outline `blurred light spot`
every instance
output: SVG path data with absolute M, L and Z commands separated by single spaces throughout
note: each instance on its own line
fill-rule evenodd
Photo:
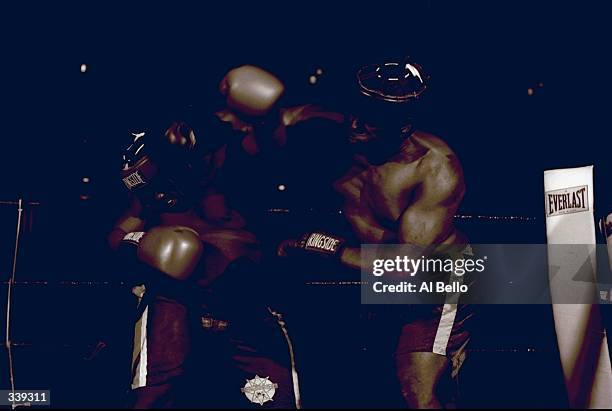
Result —
M 310 84 L 314 84 L 318 81 L 317 80 L 316 76 L 312 75 L 309 78 L 309 82 Z
M 321 75 L 323 74 L 323 70 L 321 68 L 317 68 L 316 71 L 316 75 L 320 76 Z
M 286 190 L 286 186 L 283 184 L 279 184 L 281 185 L 277 185 L 279 186 L 277 187 L 279 191 L 284 191 Z
M 541 82 L 537 85 L 541 88 L 545 87 L 544 86 L 544 83 L 542 82 Z
M 90 181 L 89 177 L 83 177 L 82 179 L 83 183 L 89 183 Z
M 530 97 L 531 96 L 534 94 L 534 90 L 532 88 L 528 88 L 527 93 Z
M 87 70 L 87 65 L 85 64 L 81 64 L 80 69 L 81 73 L 85 73 Z
M 90 196 L 88 195 L 82 195 L 84 194 L 80 195 L 80 199 L 84 201 L 89 200 L 90 198 Z

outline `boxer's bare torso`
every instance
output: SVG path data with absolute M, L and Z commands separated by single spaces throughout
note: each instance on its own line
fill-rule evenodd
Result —
M 461 240 L 452 223 L 452 218 L 463 196 L 465 190 L 462 171 L 456 156 L 442 140 L 428 133 L 416 131 L 410 138 L 404 141 L 398 153 L 381 165 L 371 165 L 363 155 L 356 155 L 352 166 L 343 176 L 334 183 L 334 189 L 344 197 L 343 212 L 360 243 L 412 243 L 422 245 L 438 243 L 454 243 Z

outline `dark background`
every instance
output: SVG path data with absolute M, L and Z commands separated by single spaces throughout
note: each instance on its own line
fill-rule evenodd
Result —
M 411 55 L 430 72 L 432 109 L 422 127 L 443 137 L 459 155 L 466 173 L 467 194 L 459 213 L 473 215 L 531 217 L 530 221 L 462 220 L 460 224 L 474 242 L 545 242 L 542 201 L 544 169 L 595 165 L 596 216 L 612 210 L 612 191 L 604 188 L 612 179 L 609 152 L 608 100 L 612 86 L 608 53 L 612 28 L 608 23 L 609 9 L 601 2 L 449 2 L 428 1 L 351 4 L 307 2 L 248 4 L 229 2 L 212 6 L 187 2 L 143 3 L 25 3 L 1 10 L 3 135 L 0 145 L 0 200 L 37 202 L 26 207 L 17 281 L 14 298 L 13 323 L 18 388 L 54 388 L 58 405 L 118 406 L 126 384 L 119 371 L 125 360 L 126 314 L 131 304 L 114 271 L 103 237 L 127 201 L 117 176 L 121 152 L 129 131 L 189 114 L 208 113 L 218 104 L 217 83 L 228 69 L 246 63 L 261 65 L 279 75 L 287 84 L 289 104 L 316 101 L 342 108 L 344 86 L 360 63 Z M 472 345 L 474 361 L 466 365 L 464 402 L 473 406 L 561 406 L 565 404 L 549 307 L 516 307 L 486 307 Z M 333 303 L 350 299 L 356 291 L 349 288 L 311 288 L 299 292 L 303 300 L 318 302 L 309 314 L 295 310 L 299 339 L 312 349 L 302 355 L 320 360 L 306 361 L 303 382 L 310 390 L 311 406 L 397 405 L 391 379 L 376 367 L 375 349 L 378 324 L 372 319 L 371 340 L 319 342 L 343 315 L 330 309 Z M 373 364 L 356 377 L 374 384 L 365 392 L 351 381 L 325 381 L 325 361 L 340 351 L 355 350 Z M 10 276 L 17 208 L 0 204 L 0 273 L 5 280 Z M 283 203 L 292 190 L 270 197 L 270 207 Z M 307 81 L 317 68 L 324 70 L 314 86 Z M 298 227 L 300 223 L 270 216 L 274 221 Z M 98 355 L 86 360 L 100 341 L 103 345 Z M 319 388 L 341 386 L 341 395 Z M 5 387 L 6 372 L 0 371 L 0 389 Z M 278 170 L 279 183 L 288 170 Z M 312 318 L 321 319 L 315 331 Z

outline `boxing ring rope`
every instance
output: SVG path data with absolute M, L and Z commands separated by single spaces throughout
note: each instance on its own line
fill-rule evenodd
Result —
M 12 271 L 11 276 L 8 282 L 7 292 L 6 313 L 5 344 L 7 350 L 9 367 L 10 389 L 14 396 L 15 391 L 14 368 L 12 350 L 12 343 L 10 337 L 10 329 L 11 309 L 13 284 L 15 283 L 15 279 L 19 246 L 21 228 L 21 224 L 23 208 L 23 200 L 19 199 L 17 203 L 18 208 L 15 243 L 13 256 Z M 13 399 L 11 406 L 12 410 L 17 407 Z M 3 202 L 4 205 L 9 202 Z
M 13 351 L 12 349 L 14 345 L 11 339 L 11 319 L 12 297 L 13 287 L 16 283 L 17 260 L 18 260 L 22 221 L 24 208 L 24 203 L 23 199 L 19 197 L 18 201 L 0 201 L 0 205 L 6 205 L 17 206 L 17 215 L 16 228 L 11 275 L 8 281 L 3 282 L 7 287 L 6 311 L 5 324 L 5 346 L 7 350 L 9 373 L 10 389 L 14 396 L 15 390 L 15 379 L 14 370 Z M 10 408 L 14 409 L 20 405 L 26 406 L 30 404 L 17 404 L 13 401 Z M 25 204 L 31 206 L 39 206 L 40 202 L 26 202 Z
M 7 285 L 6 316 L 6 327 L 5 344 L 8 356 L 10 381 L 10 391 L 15 392 L 16 388 L 14 371 L 15 367 L 13 356 L 13 348 L 20 347 L 40 346 L 40 343 L 21 342 L 11 341 L 11 324 L 13 287 L 48 287 L 59 286 L 67 288 L 85 287 L 90 288 L 111 288 L 122 287 L 126 284 L 122 281 L 93 281 L 65 280 L 57 281 L 35 280 L 16 281 L 17 262 L 20 248 L 21 232 L 24 221 L 23 209 L 30 205 L 39 206 L 41 202 L 24 202 L 22 198 L 17 201 L 0 201 L 0 205 L 17 206 L 17 219 L 13 257 L 12 271 L 9 279 L 5 281 L 0 281 L 0 285 Z M 542 219 L 535 216 L 458 214 L 454 217 L 459 220 L 465 220 L 520 223 L 534 223 Z M 364 283 L 360 281 L 310 281 L 305 284 L 311 286 L 359 286 Z M 519 352 L 535 352 L 536 348 L 517 348 L 498 347 L 494 348 L 476 348 L 469 351 L 518 353 Z M 87 359 L 92 359 L 107 345 L 103 340 L 96 343 L 90 344 L 86 347 Z M 62 349 L 71 349 L 80 348 L 75 344 L 50 344 L 47 348 Z M 267 209 L 270 214 L 290 214 L 292 210 L 283 208 Z M 28 404 L 18 404 L 12 403 L 12 409 Z
M 538 217 L 528 216 L 518 216 L 510 215 L 506 216 L 488 215 L 457 214 L 453 218 L 464 220 L 478 220 L 501 221 L 536 221 Z M 287 214 L 291 212 L 291 210 L 286 208 L 271 208 L 266 211 L 271 214 Z M 342 214 L 342 210 L 338 210 L 337 213 Z
M 54 282 L 50 282 L 42 280 L 16 282 L 13 277 L 13 281 L 1 281 L 0 285 L 36 286 L 88 286 L 92 287 L 101 286 L 123 286 L 125 282 L 119 281 L 90 281 L 68 280 Z M 528 222 L 538 221 L 537 217 L 529 216 L 503 215 L 505 216 L 494 215 L 458 214 L 453 217 L 460 220 L 474 220 L 497 221 Z M 363 281 L 309 281 L 305 285 L 363 285 Z M 292 210 L 285 208 L 271 208 L 266 211 L 271 214 L 289 214 Z M 20 202 L 12 201 L 0 201 L 0 205 L 18 205 Z M 29 202 L 28 205 L 40 205 L 40 202 Z

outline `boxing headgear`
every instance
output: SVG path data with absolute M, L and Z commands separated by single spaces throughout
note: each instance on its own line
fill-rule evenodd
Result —
M 154 132 L 133 133 L 132 142 L 124 152 L 121 176 L 124 185 L 140 199 L 144 206 L 150 210 L 158 212 L 184 211 L 189 208 L 194 200 L 194 192 L 198 187 L 198 176 L 194 166 L 194 155 L 196 142 L 195 135 L 192 129 L 184 123 L 173 123 L 166 131 L 162 137 Z
M 355 110 L 357 116 L 363 120 L 378 127 L 399 132 L 414 128 L 413 124 L 421 108 L 419 101 L 428 86 L 428 77 L 418 64 L 406 60 L 399 62 L 387 62 L 375 64 L 369 64 L 362 67 L 356 72 L 356 79 L 358 95 Z

